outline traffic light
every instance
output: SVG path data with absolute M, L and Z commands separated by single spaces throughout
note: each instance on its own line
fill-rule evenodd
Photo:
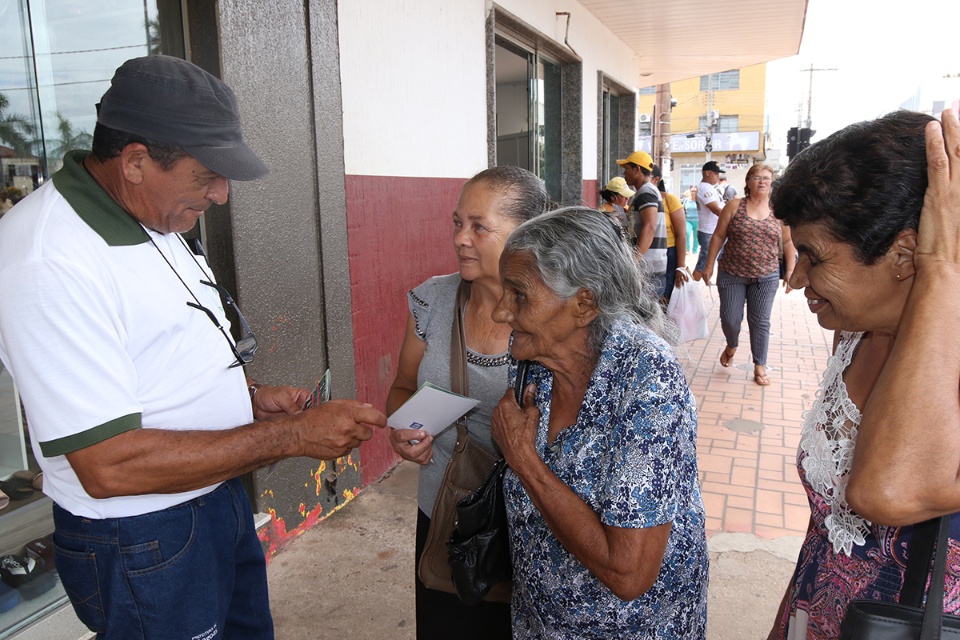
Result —
M 787 146 L 786 155 L 791 159 L 799 153 L 799 130 L 796 126 L 789 129 L 787 139 Z
M 799 130 L 798 152 L 803 150 L 810 146 L 810 140 L 813 135 L 815 135 L 816 131 L 809 128 L 803 128 Z

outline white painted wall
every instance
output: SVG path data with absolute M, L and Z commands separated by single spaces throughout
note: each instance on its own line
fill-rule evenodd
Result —
M 485 19 L 493 4 L 486 0 L 351 0 L 338 4 L 344 119 L 345 166 L 347 174 L 419 177 L 467 177 L 487 166 L 486 68 Z M 563 47 L 566 18 L 555 13 L 565 11 L 571 12 L 569 43 L 583 60 L 583 178 L 594 179 L 597 173 L 597 70 L 630 87 L 640 84 L 638 57 L 621 41 L 612 35 L 592 14 L 574 0 L 504 0 L 497 4 Z
M 485 16 L 484 0 L 351 0 L 338 3 L 341 69 L 344 115 L 345 168 L 348 174 L 395 176 L 468 177 L 487 166 Z

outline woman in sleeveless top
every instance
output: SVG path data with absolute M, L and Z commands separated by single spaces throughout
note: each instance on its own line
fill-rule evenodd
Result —
M 805 413 L 797 465 L 811 508 L 811 520 L 794 573 L 769 636 L 771 640 L 837 639 L 849 602 L 854 599 L 899 601 L 915 523 L 960 511 L 960 401 L 960 344 L 955 323 L 960 311 L 960 216 L 955 212 L 960 195 L 960 158 L 955 150 L 948 161 L 938 124 L 929 115 L 900 111 L 876 120 L 852 125 L 814 145 L 793 161 L 772 195 L 775 214 L 789 226 L 800 257 L 789 285 L 803 290 L 809 307 L 824 328 L 836 330 L 835 347 L 812 409 Z M 960 516 L 952 517 L 947 555 L 944 611 L 960 613 Z M 952 112 L 943 113 L 948 149 L 960 149 L 960 126 Z M 924 139 L 927 130 L 930 186 Z
M 393 413 L 426 381 L 448 389 L 451 383 L 451 330 L 455 312 L 457 290 L 461 280 L 470 282 L 469 296 L 463 310 L 463 324 L 466 346 L 467 373 L 470 396 L 481 400 L 480 405 L 466 415 L 468 434 L 492 452 L 496 448 L 491 436 L 491 413 L 507 387 L 509 327 L 495 323 L 490 316 L 502 293 L 499 271 L 500 256 L 506 239 L 518 224 L 547 210 L 550 200 L 539 178 L 522 168 L 505 166 L 485 170 L 469 180 L 463 188 L 452 216 L 452 238 L 460 272 L 428 279 L 408 293 L 409 315 L 395 378 L 386 401 L 387 415 Z M 465 605 L 453 594 L 427 588 L 417 575 L 415 579 L 417 639 L 424 640 L 455 638 L 484 640 L 511 638 L 511 609 L 507 603 L 483 602 L 477 605 Z M 435 499 L 458 437 L 456 428 L 448 428 L 434 438 L 419 430 L 389 430 L 391 446 L 403 458 L 420 464 L 415 562 L 415 571 L 425 544 Z
M 795 262 L 795 251 L 789 231 L 774 215 L 769 203 L 773 171 L 768 165 L 755 164 L 748 170 L 743 198 L 735 198 L 724 206 L 709 247 L 706 265 L 702 271 L 704 281 L 709 285 L 718 253 L 723 250 L 720 257 L 717 284 L 720 297 L 720 318 L 726 344 L 719 361 L 723 367 L 730 367 L 738 347 L 745 301 L 754 369 L 754 381 L 759 385 L 768 385 L 770 381 L 766 368 L 772 307 L 779 283 L 779 249 L 782 242 L 786 259 L 787 276 L 784 280 L 787 292 L 791 289 L 786 285 Z

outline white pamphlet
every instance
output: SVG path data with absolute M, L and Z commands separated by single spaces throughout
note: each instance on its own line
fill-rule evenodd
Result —
M 422 385 L 408 400 L 387 419 L 387 424 L 394 429 L 419 429 L 435 436 L 481 402 L 481 401 L 457 394 L 427 382 Z

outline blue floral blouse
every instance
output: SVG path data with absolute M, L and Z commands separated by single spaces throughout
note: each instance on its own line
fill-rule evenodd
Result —
M 695 401 L 672 349 L 647 328 L 631 320 L 619 320 L 605 340 L 575 425 L 563 429 L 548 447 L 547 442 L 553 373 L 536 363 L 530 367 L 527 381 L 537 384 L 536 403 L 541 414 L 536 441 L 538 453 L 551 470 L 597 512 L 605 526 L 646 528 L 672 522 L 672 528 L 657 581 L 647 593 L 632 601 L 621 601 L 560 544 L 514 474 L 508 471 L 504 481 L 514 569 L 513 614 L 514 638 L 667 638 L 698 639 L 705 638 L 708 565 L 703 505 L 698 482 L 696 451 L 697 419 Z M 515 362 L 510 369 L 511 385 L 516 374 Z

